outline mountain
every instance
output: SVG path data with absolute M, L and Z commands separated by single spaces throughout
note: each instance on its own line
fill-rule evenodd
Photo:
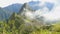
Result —
M 35 10 L 31 10 L 33 9 L 27 4 L 29 3 L 24 3 L 19 12 L 17 13 L 23 15 L 24 13 L 24 16 L 26 12 L 33 12 Z
M 20 14 L 21 12 L 25 12 L 26 13 L 25 11 L 27 11 L 28 10 L 29 11 L 31 12 L 34 11 L 36 9 L 32 8 L 30 5 L 31 5 L 31 3 L 34 4 L 35 3 L 35 4 L 38 4 L 39 3 L 34 1 L 33 2 L 31 1 L 32 2 L 24 3 L 24 4 L 18 4 L 17 2 L 16 4 L 13 4 L 3 8 L 3 9 L 7 11 L 7 16 L 8 16 L 8 18 L 15 12 L 15 13 L 19 13 Z M 30 4 L 29 4 L 30 3 Z M 26 9 L 27 9 L 27 10 Z
M 6 11 L 0 7 L 0 20 L 4 20 L 7 19 L 7 11 Z
M 33 10 L 37 10 L 42 8 L 44 7 L 40 7 L 39 4 L 42 2 L 38 1 L 31 1 L 27 3 L 29 4 L 29 5 Z
M 35 10 L 31 10 L 33 9 L 27 4 L 29 3 L 24 3 L 21 8 L 19 12 L 17 13 L 13 12 L 9 19 L 15 19 L 15 16 L 16 14 L 20 16 L 29 17 L 25 14 L 28 12 L 33 12 Z
M 19 11 L 22 5 L 22 4 L 15 3 L 17 4 L 13 4 L 3 8 L 4 9 L 10 12 L 10 13 L 17 12 Z
M 39 29 L 40 25 L 43 25 L 42 21 L 39 21 L 35 19 L 35 20 L 31 18 L 33 17 L 29 14 L 35 12 L 35 10 L 31 10 L 33 9 L 27 4 L 29 3 L 24 3 L 19 12 L 18 13 L 14 13 L 10 16 L 9 20 L 14 20 L 16 22 L 14 23 L 19 23 L 20 24 L 24 23 L 24 25 L 26 25 L 30 26 L 28 25 L 35 26 L 37 27 L 37 25 Z
M 15 14 L 20 15 L 18 16 L 23 16 L 27 18 L 27 17 L 31 18 L 29 17 L 30 15 L 29 14 L 27 15 L 28 12 L 34 12 L 34 10 L 32 10 L 32 8 L 27 4 L 29 3 L 24 3 L 21 8 L 19 12 L 17 13 L 13 12 L 11 16 L 10 15 L 10 19 L 14 19 L 15 18 Z M 28 15 L 29 15 L 29 16 L 28 17 Z
M 9 18 L 9 20 L 15 20 L 15 15 L 18 14 L 14 12 Z
M 30 7 L 34 10 L 38 10 L 43 8 L 46 7 L 50 10 L 52 10 L 54 6 L 54 4 L 52 3 L 46 2 L 41 6 L 40 7 L 41 1 L 29 1 L 31 2 L 27 2 Z M 24 4 L 15 3 L 17 4 L 13 4 L 3 8 L 4 9 L 12 13 L 13 12 L 19 12 L 19 11 L 23 5 Z
M 45 7 L 46 7 L 50 10 L 52 10 L 54 6 L 54 3 L 47 2 L 46 1 L 43 5 L 41 1 L 32 1 L 28 2 L 28 3 L 32 9 L 36 10 L 43 9 Z M 41 4 L 42 4 L 42 5 L 41 6 Z
M 3 8 L 1 9 L 4 9 L 7 15 L 6 19 L 7 17 L 9 20 L 9 18 L 14 12 L 17 13 L 18 13 L 21 8 L 22 4 L 20 4 L 16 3 L 18 4 L 13 4 Z
M 3 9 L 7 11 L 7 13 L 8 19 L 14 12 L 27 17 L 27 18 L 31 18 L 31 19 L 35 17 L 34 13 L 35 15 L 35 11 L 36 12 L 39 10 L 45 11 L 46 13 L 46 11 L 42 9 L 45 9 L 45 7 L 50 10 L 48 12 L 53 9 L 54 4 L 52 3 L 46 2 L 41 6 L 40 7 L 41 2 L 39 1 L 30 1 L 30 2 L 22 4 L 17 4 L 19 3 L 13 4 L 8 6 L 3 8 Z M 42 11 L 38 11 L 40 12 Z M 38 14 L 37 12 L 36 14 Z
M 10 12 L 10 13 L 15 12 L 19 12 L 19 11 L 23 5 L 24 4 L 15 3 L 17 4 L 13 4 L 3 8 L 4 9 Z M 33 4 L 38 4 L 36 0 L 36 3 L 35 1 L 31 2 L 33 1 L 29 2 L 28 1 L 29 6 Z M 31 6 L 32 9 L 35 10 L 37 9 L 41 7 L 36 6 L 35 7 Z M 36 7 L 36 9 L 34 8 Z

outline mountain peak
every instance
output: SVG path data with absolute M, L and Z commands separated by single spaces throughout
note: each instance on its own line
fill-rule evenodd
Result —
M 28 5 L 29 4 L 25 3 L 24 2 L 23 7 L 26 7 L 26 9 Z
M 30 5 L 29 7 L 28 3 L 24 3 L 20 10 L 18 14 L 20 14 L 22 12 L 29 10 L 29 11 L 33 11 L 31 7 L 30 9 Z

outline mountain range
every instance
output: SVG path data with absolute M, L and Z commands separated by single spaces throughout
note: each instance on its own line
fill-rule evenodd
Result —
M 15 17 L 12 17 L 13 13 L 17 13 L 15 14 L 24 16 L 24 19 L 27 19 L 30 20 L 28 19 L 40 21 L 41 20 L 45 17 L 41 16 L 37 18 L 38 15 L 34 15 L 36 11 L 43 9 L 45 7 L 49 9 L 47 10 L 51 11 L 53 8 L 54 4 L 53 3 L 45 2 L 45 4 L 44 4 L 41 6 L 40 7 L 41 2 L 37 1 L 33 1 L 26 3 L 22 4 L 18 4 L 18 3 L 10 5 L 6 7 L 0 9 L 0 16 L 1 14 L 0 20 L 9 19 L 10 17 L 13 18 Z M 32 16 L 33 16 L 33 17 L 32 18 Z
M 27 3 L 29 4 L 29 6 L 34 10 L 42 9 L 42 8 L 46 7 L 50 10 L 52 10 L 54 5 L 53 3 L 45 2 L 45 4 L 41 6 L 40 7 L 41 2 L 39 1 L 31 1 Z M 17 4 L 13 4 L 3 8 L 4 9 L 11 12 L 19 12 L 19 11 L 21 8 L 23 4 L 15 3 Z

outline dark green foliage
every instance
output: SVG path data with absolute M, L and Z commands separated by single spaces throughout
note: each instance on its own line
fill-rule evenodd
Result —
M 47 26 L 43 26 L 39 28 L 36 28 L 39 26 L 36 27 L 28 23 L 25 23 L 21 16 L 20 15 L 20 19 L 17 15 L 15 18 L 17 18 L 13 20 L 12 18 L 12 20 L 8 20 L 8 23 L 5 22 L 7 21 L 0 21 L 0 34 L 49 34 L 49 33 L 53 34 L 54 33 L 55 34 L 59 34 L 60 30 L 59 28 L 60 28 L 59 24 Z M 50 32 L 50 30 L 51 30 L 51 31 Z M 55 32 L 56 32 L 57 33 L 55 33 Z

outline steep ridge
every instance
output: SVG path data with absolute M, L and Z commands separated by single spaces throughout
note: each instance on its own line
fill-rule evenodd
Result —
M 30 9 L 30 5 L 29 7 L 28 3 L 24 3 L 19 12 L 19 13 L 29 10 L 29 11 L 33 11 L 31 7 Z

